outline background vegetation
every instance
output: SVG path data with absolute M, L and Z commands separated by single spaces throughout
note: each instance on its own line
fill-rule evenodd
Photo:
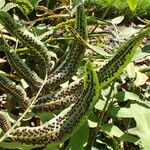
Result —
M 59 149 L 82 150 L 87 143 L 91 142 L 93 133 L 96 133 L 96 139 L 92 148 L 92 150 L 107 150 L 116 149 L 133 150 L 150 149 L 149 140 L 150 142 L 150 39 L 148 36 L 139 47 L 132 61 L 126 68 L 119 78 L 102 90 L 100 98 L 89 118 L 83 126 L 67 141 L 59 147 L 53 147 L 50 145 L 40 148 L 36 148 L 33 146 L 29 146 L 12 142 L 0 142 L 0 149 L 38 149 L 51 150 Z M 85 0 L 86 11 L 88 16 L 96 17 L 97 23 L 88 24 L 89 39 L 88 43 L 89 49 L 85 52 L 84 61 L 88 58 L 93 62 L 95 69 L 99 68 L 109 60 L 117 50 L 119 46 L 132 36 L 136 34 L 144 25 L 144 19 L 149 19 L 150 13 L 150 0 L 141 0 L 137 1 L 129 0 Z M 74 18 L 74 14 L 73 3 L 69 0 L 27 0 L 27 4 L 23 4 L 18 1 L 8 0 L 1 0 L 0 5 L 0 9 L 7 11 L 15 18 L 19 20 L 42 41 L 43 41 L 55 57 L 55 52 L 58 58 L 62 56 L 67 49 L 69 41 L 73 39 L 67 32 L 62 24 L 62 23 Z M 16 50 L 19 55 L 33 70 L 37 71 L 31 55 L 28 55 L 29 50 L 21 44 L 12 36 L 5 31 L 2 25 L 0 25 L 0 30 L 3 35 Z M 15 72 L 11 70 L 11 68 L 6 60 L 3 52 L 0 52 L 0 69 L 8 74 L 10 78 L 15 80 L 17 84 L 21 80 L 21 83 L 28 93 L 29 95 L 28 87 L 25 82 L 19 78 Z M 30 124 L 34 123 L 35 126 L 40 125 L 40 122 L 48 121 L 52 113 L 41 113 L 36 116 L 29 118 L 24 124 Z M 7 110 L 10 106 L 4 97 L 6 93 L 0 91 L 1 95 L 0 104 L 1 109 L 5 110 L 6 115 L 8 115 Z M 14 119 L 18 117 L 20 111 L 17 106 L 8 113 Z M 82 75 L 85 62 L 83 62 L 83 66 L 80 67 L 77 74 L 73 79 Z M 65 23 L 71 25 L 74 23 Z M 6 98 L 9 99 L 9 94 Z M 1 134 L 4 133 L 0 130 Z M 98 125 L 101 128 L 97 128 Z

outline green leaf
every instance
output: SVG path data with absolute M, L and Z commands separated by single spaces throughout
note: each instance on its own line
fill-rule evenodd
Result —
M 38 114 L 38 115 L 40 118 L 42 122 L 46 122 L 50 120 L 50 119 L 54 117 L 53 113 L 51 112 L 41 112 L 39 113 Z
M 104 101 L 100 99 L 99 100 L 96 104 L 95 107 L 95 109 L 99 110 L 103 110 L 104 104 L 105 106 L 105 101 Z
M 131 118 L 134 116 L 130 113 L 130 109 L 128 108 L 121 108 L 117 106 L 115 107 L 113 106 L 108 112 L 111 116 L 123 118 Z
M 31 1 L 25 0 L 16 0 L 15 3 L 18 4 L 19 9 L 26 15 L 28 15 L 30 12 L 31 14 L 31 12 L 33 9 L 33 7 L 31 3 L 29 2 Z
M 141 98 L 140 100 L 139 96 L 132 92 L 124 91 L 120 91 L 122 92 L 118 92 L 115 96 L 115 97 L 118 101 L 122 101 L 131 100 L 141 101 Z
M 112 4 L 114 0 L 106 0 L 110 6 Z
M 123 131 L 122 131 L 116 126 L 112 124 L 106 124 L 102 126 L 101 129 L 104 133 L 105 132 L 111 136 L 121 137 L 124 133 Z
M 83 147 L 85 143 L 86 143 L 88 139 L 89 131 L 88 123 L 86 123 L 88 122 L 84 123 L 84 125 L 74 134 L 70 140 L 69 145 L 67 149 L 68 150 L 84 150 L 84 147 Z
M 97 127 L 97 122 L 91 121 L 93 120 L 88 120 L 88 123 L 90 128 L 94 128 Z
M 127 0 L 129 7 L 132 11 L 134 11 L 136 7 L 139 0 Z
M 36 8 L 38 7 L 38 3 L 43 0 L 29 0 L 33 7 Z
M 136 72 L 138 71 L 136 65 L 135 67 L 134 63 L 131 62 L 130 65 L 129 63 L 125 69 L 127 73 L 127 74 L 129 77 L 130 78 L 135 78 L 136 76 Z
M 150 139 L 150 109 L 141 105 L 139 105 L 135 103 L 136 104 L 131 104 L 130 109 L 130 113 L 133 115 L 136 122 L 136 128 L 131 129 L 130 128 L 129 133 L 134 134 L 140 137 L 140 140 L 142 144 L 141 144 L 144 149 L 145 150 L 150 150 L 150 143 L 149 145 Z
M 137 33 L 142 29 L 139 28 L 129 27 L 124 29 L 120 32 L 119 33 L 119 40 L 129 39 L 130 37 L 136 33 Z
M 1 142 L 0 145 L 0 147 L 7 149 L 14 149 L 12 150 L 16 149 L 29 150 L 30 150 L 35 146 L 24 145 L 26 144 L 21 144 L 14 142 L 9 142 L 11 143 L 5 142 Z
M 145 84 L 146 82 L 149 78 L 148 76 L 143 73 L 139 72 L 137 72 L 136 76 L 136 80 L 134 82 L 135 85 L 138 86 Z
M 124 134 L 120 137 L 121 141 L 125 142 L 126 141 L 131 142 L 135 144 L 137 144 L 139 142 L 139 138 L 127 133 Z
M 58 150 L 57 146 L 55 146 L 50 144 L 46 146 L 47 147 L 42 150 Z
M 8 3 L 1 9 L 4 11 L 8 11 L 13 8 L 17 6 L 17 4 L 13 3 Z
M 1 0 L 0 3 L 0 10 L 5 4 L 5 0 Z
M 128 64 L 128 66 L 126 68 L 127 73 L 130 78 L 134 78 L 135 79 L 134 82 L 135 85 L 138 86 L 145 84 L 148 79 L 148 76 L 145 74 L 140 72 L 139 69 L 140 71 L 139 67 L 134 65 L 134 63 L 132 63 Z
M 120 16 L 118 17 L 117 17 L 111 20 L 110 22 L 114 25 L 115 23 L 115 25 L 119 24 L 123 21 L 124 17 L 125 16 Z
M 136 61 L 144 58 L 145 57 L 149 56 L 150 54 L 147 52 L 142 52 L 141 48 L 137 48 L 136 52 L 132 60 L 132 61 Z
M 147 45 L 143 47 L 142 51 L 146 53 L 150 53 L 150 45 Z

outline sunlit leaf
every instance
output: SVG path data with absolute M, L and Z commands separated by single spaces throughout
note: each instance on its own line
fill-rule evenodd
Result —
M 136 75 L 136 80 L 134 82 L 135 85 L 138 86 L 145 84 L 148 79 L 148 76 L 143 73 L 139 72 L 137 72 Z
M 122 92 L 118 92 L 115 96 L 115 97 L 118 101 L 122 101 L 131 100 L 141 101 L 141 100 L 138 95 L 132 92 L 124 91 L 120 91 Z
M 17 6 L 17 4 L 13 3 L 8 3 L 1 9 L 4 11 L 8 11 L 13 8 Z
M 139 144 L 139 138 L 130 134 L 126 133 L 124 134 L 120 137 L 121 141 L 125 142 L 126 141 L 131 142 L 135 144 Z
M 142 146 L 144 149 L 145 150 L 149 150 L 150 148 L 150 143 L 149 145 L 150 137 L 150 118 L 149 120 L 150 114 L 150 109 L 141 105 L 139 105 L 135 103 L 136 104 L 131 104 L 130 109 L 130 113 L 133 115 L 136 122 L 136 127 L 132 129 L 129 130 L 129 133 L 134 134 L 139 136 L 142 144 Z
M 124 29 L 119 33 L 119 39 L 122 40 L 130 38 L 131 36 L 140 31 L 140 28 L 128 27 Z
M 104 133 L 105 132 L 111 136 L 121 137 L 124 133 L 123 131 L 122 131 L 116 126 L 112 124 L 106 124 L 102 126 L 101 129 Z
M 0 10 L 5 4 L 5 0 L 1 0 L 0 3 Z
M 135 67 L 133 63 L 129 63 L 131 64 L 128 64 L 125 70 L 126 70 L 129 77 L 131 78 L 135 78 L 136 74 L 137 70 L 138 71 L 137 67 Z
M 111 23 L 116 25 L 121 23 L 123 21 L 124 17 L 125 16 L 121 16 L 117 17 L 113 19 L 110 21 Z
M 37 8 L 39 2 L 43 0 L 29 0 L 35 9 L 36 8 Z
M 5 0 L 1 0 L 0 3 L 0 10 L 5 4 Z
M 127 0 L 129 6 L 132 11 L 134 11 L 136 7 L 139 0 Z
M 123 118 L 132 118 L 133 116 L 130 112 L 129 108 L 121 108 L 117 106 L 116 107 L 112 107 L 108 112 L 111 116 Z
M 95 128 L 97 126 L 97 122 L 96 122 L 89 120 L 88 119 L 88 124 L 90 128 Z

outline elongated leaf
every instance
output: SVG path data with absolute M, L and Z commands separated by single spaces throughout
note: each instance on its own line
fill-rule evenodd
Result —
M 36 8 L 37 8 L 39 2 L 43 0 L 29 0 L 35 9 Z
M 139 0 L 127 0 L 129 7 L 132 11 L 134 11 L 136 7 Z
M 16 0 L 15 3 L 19 5 L 18 6 L 25 15 L 28 15 L 33 9 L 33 7 L 31 3 L 29 2 L 31 1 L 25 0 Z
M 17 4 L 13 3 L 8 3 L 1 9 L 4 11 L 8 11 L 13 8 L 17 6 Z
M 1 0 L 0 3 L 0 10 L 5 4 L 5 0 Z

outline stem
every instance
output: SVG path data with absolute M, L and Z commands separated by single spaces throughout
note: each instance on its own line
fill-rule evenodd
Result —
M 30 21 L 30 23 L 32 26 L 36 23 L 42 21 L 52 19 L 63 18 L 67 18 L 65 19 L 70 18 L 70 15 L 68 14 L 55 14 L 53 15 L 44 17 L 36 19 L 37 20 Z
M 110 98 L 111 100 L 111 94 L 113 90 L 115 82 L 114 80 L 111 86 L 110 90 L 108 94 L 106 102 L 104 106 L 101 114 L 98 120 L 99 120 L 97 126 L 94 130 L 89 137 L 88 142 L 88 143 L 85 148 L 85 150 L 91 150 L 92 145 L 93 145 L 96 138 L 98 131 L 99 133 L 100 128 L 102 125 L 103 120 L 104 116 L 109 104 Z

